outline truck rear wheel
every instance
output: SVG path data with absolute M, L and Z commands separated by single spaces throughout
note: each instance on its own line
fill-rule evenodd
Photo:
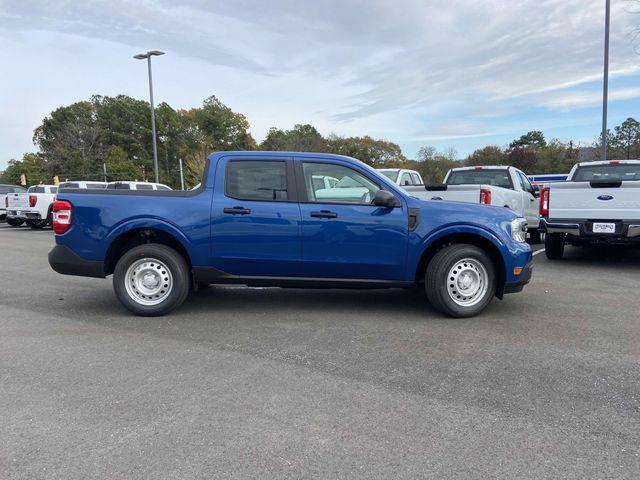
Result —
M 190 281 L 189 269 L 184 258 L 172 248 L 159 244 L 144 244 L 131 249 L 120 258 L 114 269 L 113 284 L 116 295 L 121 303 L 130 311 L 140 316 L 160 316 L 168 313 L 182 304 L 189 293 Z
M 561 233 L 547 233 L 545 237 L 545 253 L 547 258 L 553 260 L 557 260 L 562 258 L 563 256 L 565 244 L 565 234 Z
M 496 283 L 495 268 L 492 261 L 485 251 L 473 245 L 463 244 L 454 244 L 439 251 L 428 264 L 425 275 L 425 289 L 429 301 L 434 308 L 448 315 L 460 318 L 473 316 L 485 309 L 495 295 Z
M 47 224 L 47 220 L 27 220 L 27 224 L 30 228 L 35 229 L 40 229 L 44 228 Z
M 23 225 L 24 221 L 23 219 L 17 218 L 7 218 L 6 221 L 8 224 L 9 225 L 13 227 L 18 227 L 22 225 Z

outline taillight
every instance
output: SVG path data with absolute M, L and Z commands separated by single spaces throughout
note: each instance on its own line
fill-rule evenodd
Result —
M 540 215 L 548 215 L 549 213 L 550 191 L 550 187 L 545 187 L 540 190 L 540 202 L 539 211 Z
M 37 203 L 37 198 L 39 198 L 35 195 L 30 195 L 29 198 L 29 206 L 31 207 L 35 207 Z
M 71 222 L 72 206 L 69 202 L 65 201 L 55 201 L 53 205 L 53 230 L 55 234 L 63 234 L 68 231 L 71 226 Z
M 480 189 L 480 194 L 479 203 L 482 204 L 491 204 L 491 190 L 487 189 Z

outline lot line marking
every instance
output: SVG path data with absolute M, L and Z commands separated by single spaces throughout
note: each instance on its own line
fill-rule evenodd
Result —
M 543 249 L 541 249 L 537 251 L 533 252 L 533 256 L 537 255 L 545 251 L 544 247 Z

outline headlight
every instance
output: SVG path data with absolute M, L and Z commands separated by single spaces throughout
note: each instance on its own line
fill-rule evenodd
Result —
M 528 224 L 525 218 L 515 218 L 511 223 L 511 236 L 514 241 L 518 242 L 525 243 L 526 241 L 527 228 Z

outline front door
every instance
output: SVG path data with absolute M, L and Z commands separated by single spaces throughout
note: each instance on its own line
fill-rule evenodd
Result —
M 302 267 L 305 277 L 350 279 L 402 280 L 405 273 L 406 254 L 408 234 L 408 217 L 405 205 L 394 208 L 384 208 L 371 205 L 375 194 L 381 187 L 363 170 L 357 170 L 336 160 L 299 159 L 296 163 L 302 222 Z M 323 177 L 337 179 L 332 187 L 316 180 Z
M 249 155 L 247 159 L 233 158 L 223 158 L 218 162 L 211 213 L 211 244 L 212 266 L 227 273 L 242 276 L 296 276 L 301 258 L 300 211 L 296 197 L 292 163 L 290 158 L 251 159 Z

